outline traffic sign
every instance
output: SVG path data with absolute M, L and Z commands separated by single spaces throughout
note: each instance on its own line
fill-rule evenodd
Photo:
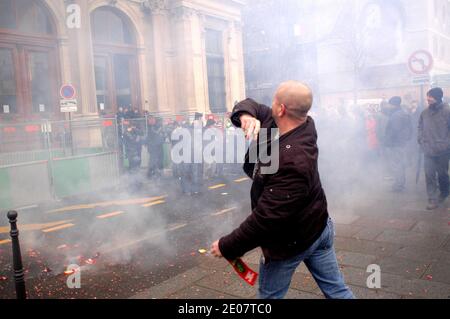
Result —
M 60 95 L 62 99 L 71 100 L 75 98 L 76 96 L 76 91 L 74 86 L 69 84 L 66 84 L 62 86 L 60 90 Z
M 68 113 L 77 112 L 78 110 L 77 104 L 77 100 L 75 99 L 64 99 L 60 101 L 60 109 L 61 113 Z
M 446 87 L 450 87 L 450 74 L 442 74 L 438 75 L 435 75 L 433 78 L 433 83 L 435 86 Z
M 424 75 L 416 76 L 413 77 L 412 83 L 416 85 L 425 85 L 430 83 L 431 81 L 431 77 L 427 74 Z
M 408 61 L 408 67 L 411 72 L 415 74 L 422 75 L 427 74 L 432 70 L 434 63 L 433 57 L 430 52 L 429 52 L 425 50 L 420 50 L 415 52 L 410 56 L 410 57 Z

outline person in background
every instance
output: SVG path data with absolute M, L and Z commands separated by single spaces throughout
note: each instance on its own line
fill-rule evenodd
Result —
M 165 136 L 163 131 L 162 118 L 157 118 L 155 124 L 149 126 L 146 140 L 147 148 L 149 155 L 149 165 L 147 175 L 148 178 L 157 177 L 161 177 L 163 168 L 164 156 L 163 148 L 165 141 Z
M 202 193 L 203 181 L 203 119 L 203 113 L 195 113 L 194 120 L 192 126 L 192 147 L 193 151 L 192 156 L 193 157 L 191 169 L 192 169 L 192 195 L 198 195 Z M 201 162 L 196 164 L 194 155 L 196 152 L 201 155 Z M 197 136 L 200 137 L 201 135 L 201 141 L 194 141 Z
M 126 156 L 129 162 L 129 172 L 133 173 L 140 168 L 141 164 L 141 157 L 143 137 L 139 129 L 134 125 L 130 125 L 126 130 L 124 134 L 124 141 Z
M 420 116 L 423 111 L 423 108 L 419 106 L 419 102 L 417 100 L 413 100 L 406 108 L 406 112 L 410 115 L 411 120 L 413 129 L 413 136 L 416 137 L 418 136 L 418 130 L 419 120 Z M 414 137 L 407 145 L 407 162 L 408 166 L 414 166 L 418 161 L 418 157 L 422 155 L 418 144 Z
M 133 119 L 134 117 L 134 113 L 132 108 L 130 107 L 132 106 L 128 106 L 125 110 L 125 115 L 126 113 L 125 118 L 128 119 Z
M 432 210 L 436 209 L 446 200 L 449 195 L 449 177 L 450 141 L 450 106 L 442 101 L 444 94 L 442 88 L 433 88 L 427 94 L 427 100 L 429 107 L 422 112 L 419 120 L 418 133 L 418 142 L 424 154 L 425 173 L 428 202 L 427 210 Z M 438 195 L 438 188 L 440 192 Z
M 205 161 L 203 167 L 204 165 L 204 170 L 203 168 L 205 178 L 208 179 L 214 178 L 216 175 L 217 163 L 214 161 L 208 163 Z M 215 127 L 216 123 L 214 119 L 208 119 L 205 125 L 205 130 L 214 130 L 214 138 L 217 139 L 218 137 Z
M 388 158 L 388 154 L 386 148 L 386 129 L 389 118 L 389 102 L 383 99 L 383 100 L 380 104 L 379 112 L 377 113 L 376 118 L 377 123 L 376 128 L 377 139 L 379 143 L 379 149 L 381 169 L 382 169 L 383 173 L 382 175 L 384 180 L 393 180 L 392 176 L 394 176 L 390 170 Z
M 125 118 L 125 114 L 124 109 L 123 107 L 119 107 L 118 110 L 118 112 L 116 114 L 116 118 L 118 122 L 118 124 L 121 124 L 121 121 Z
M 132 115 L 134 119 L 140 118 L 142 117 L 140 112 L 139 109 L 135 108 L 133 110 L 133 115 Z
M 385 136 L 385 144 L 389 166 L 394 178 L 392 189 L 393 192 L 401 192 L 405 190 L 406 182 L 406 150 L 407 144 L 412 138 L 413 130 L 410 116 L 404 110 L 401 105 L 402 101 L 401 97 L 396 96 L 389 99 L 388 115 L 388 119 Z
M 129 184 L 132 192 L 137 192 L 142 189 L 142 184 L 139 172 L 141 165 L 141 155 L 142 151 L 143 137 L 141 132 L 135 125 L 131 124 L 124 133 L 124 137 L 125 155 L 128 160 L 129 164 L 129 174 L 130 180 Z
M 125 118 L 126 113 L 125 115 L 124 109 L 123 107 L 119 107 L 117 112 L 116 115 L 117 131 L 118 137 L 118 142 L 120 161 L 120 169 L 123 170 L 124 166 L 124 159 L 126 155 L 126 152 L 124 148 L 124 131 L 123 122 Z
M 177 143 L 178 142 L 172 139 L 172 134 L 175 136 L 180 136 L 178 135 L 182 133 L 178 133 L 182 130 L 183 125 L 184 124 L 177 121 L 174 123 L 173 130 L 168 134 L 169 140 L 171 144 L 171 150 Z M 183 177 L 182 172 L 182 164 L 178 163 L 176 163 L 172 157 L 172 153 L 171 155 L 171 163 L 173 176 L 174 178 L 179 180 Z M 184 190 L 183 188 L 183 192 L 184 194 Z
M 182 194 L 189 196 L 193 195 L 192 194 L 192 181 L 193 165 L 192 160 L 193 156 L 191 153 L 191 158 L 189 162 L 183 162 L 178 164 L 179 174 L 179 178 Z M 188 121 L 183 121 L 180 128 L 176 130 L 188 130 L 191 135 L 193 131 L 192 126 Z M 172 143 L 178 143 L 178 141 L 176 142 L 172 139 Z M 192 148 L 192 145 L 187 146 Z M 185 143 L 187 142 L 182 141 Z

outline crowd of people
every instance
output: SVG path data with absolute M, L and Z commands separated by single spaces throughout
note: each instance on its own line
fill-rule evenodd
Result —
M 361 180 L 370 183 L 377 183 L 380 177 L 391 182 L 391 192 L 404 192 L 408 184 L 415 181 L 407 180 L 407 176 L 415 176 L 417 184 L 421 175 L 425 162 L 425 175 L 428 194 L 430 202 L 427 208 L 434 209 L 448 197 L 447 185 L 448 177 L 448 161 L 450 150 L 450 137 L 447 133 L 450 125 L 450 119 L 446 114 L 449 105 L 444 101 L 443 89 L 433 88 L 427 94 L 427 105 L 422 106 L 416 99 L 406 103 L 400 96 L 395 96 L 389 99 L 376 103 L 359 106 L 319 108 L 313 115 L 320 134 L 319 142 L 321 153 L 321 164 L 323 169 L 325 182 L 329 179 L 334 180 L 330 184 L 337 187 L 361 187 Z M 436 197 L 438 181 L 442 184 L 441 195 Z
M 434 88 L 427 93 L 429 107 L 423 106 L 416 99 L 406 103 L 399 95 L 380 102 L 358 106 L 319 107 L 311 114 L 320 133 L 319 144 L 321 152 L 320 163 L 326 185 L 330 187 L 360 187 L 359 182 L 363 179 L 372 183 L 375 176 L 391 182 L 391 192 L 404 192 L 410 182 L 407 178 L 413 171 L 418 180 L 424 161 L 426 182 L 429 199 L 428 209 L 434 209 L 448 197 L 448 172 L 448 162 L 449 154 L 435 150 L 450 144 L 450 136 L 445 136 L 446 110 L 442 89 Z M 211 178 L 224 177 L 224 163 L 197 163 L 193 160 L 189 163 L 172 163 L 169 153 L 175 142 L 171 138 L 173 132 L 181 128 L 193 130 L 196 125 L 202 129 L 215 128 L 226 144 L 226 134 L 235 129 L 227 117 L 217 121 L 210 118 L 206 120 L 202 114 L 196 113 L 191 123 L 188 119 L 167 122 L 160 118 L 142 114 L 137 110 L 120 108 L 117 117 L 118 122 L 126 125 L 119 125 L 119 135 L 124 157 L 128 161 L 127 169 L 132 174 L 137 174 L 142 166 L 142 154 L 144 149 L 148 151 L 147 179 L 162 177 L 164 167 L 171 166 L 174 177 L 179 180 L 181 189 L 184 194 L 192 195 L 201 194 L 203 181 Z M 232 168 L 232 173 L 238 173 L 242 164 L 236 163 Z M 439 116 L 428 114 L 437 106 Z M 434 195 L 439 188 L 442 193 L 438 196 Z
M 204 180 L 224 178 L 225 172 L 233 174 L 240 172 L 240 164 L 234 165 L 230 163 L 225 171 L 225 163 L 220 162 L 206 163 L 202 161 L 196 163 L 193 159 L 187 163 L 178 163 L 173 161 L 169 153 L 171 149 L 177 141 L 172 140 L 172 133 L 180 129 L 186 129 L 194 136 L 194 128 L 201 128 L 200 135 L 207 129 L 215 129 L 217 138 L 223 139 L 223 143 L 226 143 L 226 134 L 234 130 L 229 120 L 215 120 L 210 118 L 205 121 L 203 114 L 196 112 L 191 123 L 188 118 L 184 118 L 180 121 L 165 121 L 160 117 L 142 114 L 137 110 L 131 111 L 121 107 L 116 116 L 118 122 L 119 140 L 122 152 L 123 165 L 128 174 L 135 177 L 131 187 L 138 190 L 141 186 L 141 175 L 142 167 L 147 166 L 146 178 L 151 179 L 159 179 L 163 176 L 165 168 L 171 168 L 173 177 L 179 181 L 182 194 L 190 195 L 198 195 L 202 193 Z M 204 143 L 192 143 L 192 156 L 195 151 L 194 147 L 204 147 Z M 146 149 L 148 156 L 148 163 L 143 163 L 143 153 Z

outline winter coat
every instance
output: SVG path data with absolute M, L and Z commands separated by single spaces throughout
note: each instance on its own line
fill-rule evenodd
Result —
M 327 201 L 321 183 L 318 170 L 318 160 L 317 133 L 313 119 L 308 117 L 306 123 L 279 138 L 279 170 L 273 175 L 263 175 L 261 171 L 261 162 L 256 165 L 248 162 L 243 166 L 246 173 L 253 178 L 251 194 L 252 213 L 237 229 L 227 236 L 220 239 L 219 248 L 225 258 L 231 260 L 242 256 L 247 252 L 260 246 L 266 259 L 279 260 L 290 258 L 306 250 L 319 238 L 326 226 L 328 218 Z M 272 116 L 271 109 L 252 100 L 248 99 L 236 105 L 232 117 L 232 122 L 240 128 L 240 114 L 247 113 L 260 120 L 262 128 L 277 128 Z M 245 159 L 249 159 L 248 152 Z
M 448 104 L 440 103 L 439 104 L 433 105 L 423 111 L 419 119 L 418 134 L 418 142 L 426 156 L 438 156 L 450 153 L 450 108 Z
M 413 133 L 412 121 L 410 115 L 404 111 L 401 107 L 397 107 L 399 108 L 394 109 L 390 115 L 388 121 L 386 128 L 385 138 L 384 142 L 386 147 L 403 147 L 407 145 L 408 141 L 410 141 L 412 137 Z

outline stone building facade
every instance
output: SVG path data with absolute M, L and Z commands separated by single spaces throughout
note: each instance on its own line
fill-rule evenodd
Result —
M 37 0 L 1 0 L 0 5 L 0 122 L 25 121 L 44 119 L 67 119 L 68 115 L 60 111 L 60 87 L 66 83 L 75 86 L 78 111 L 72 114 L 72 119 L 114 115 L 119 107 L 129 107 L 158 114 L 179 114 L 196 112 L 209 113 L 223 113 L 230 111 L 235 101 L 243 99 L 245 95 L 241 18 L 241 10 L 244 3 L 239 0 Z

